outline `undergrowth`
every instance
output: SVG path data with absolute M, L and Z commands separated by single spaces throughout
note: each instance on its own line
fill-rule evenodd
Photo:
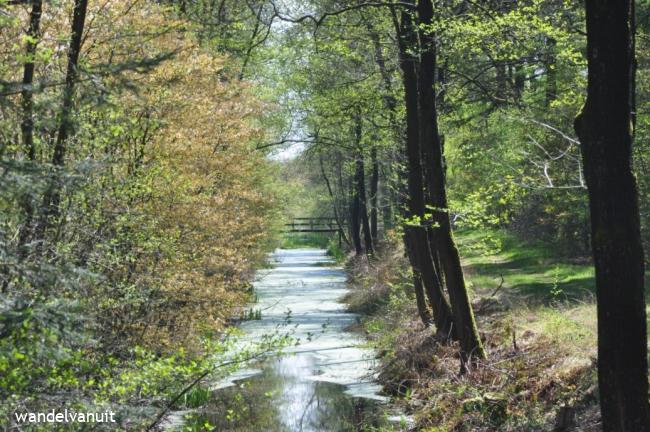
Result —
M 372 259 L 351 259 L 347 265 L 353 290 L 345 299 L 351 310 L 364 315 L 361 326 L 381 356 L 380 379 L 386 393 L 415 418 L 415 430 L 435 432 L 450 431 L 597 431 L 599 426 L 595 360 L 596 348 L 596 326 L 593 290 L 593 273 L 588 263 L 554 257 L 548 245 L 525 243 L 507 234 L 497 231 L 488 233 L 464 232 L 457 236 L 463 253 L 467 281 L 472 290 L 473 303 L 481 335 L 488 353 L 488 359 L 468 374 L 461 375 L 456 346 L 440 345 L 432 328 L 426 328 L 417 318 L 410 270 L 399 239 L 389 237 Z

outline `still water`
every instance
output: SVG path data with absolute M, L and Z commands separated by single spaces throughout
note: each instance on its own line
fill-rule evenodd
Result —
M 371 349 L 363 347 L 364 339 L 346 329 L 358 322 L 358 315 L 348 313 L 340 300 L 347 291 L 344 274 L 321 249 L 277 250 L 273 255 L 274 267 L 260 272 L 255 288 L 258 301 L 253 308 L 261 311 L 261 319 L 243 322 L 241 327 L 250 341 L 283 328 L 291 331 L 301 344 L 286 350 L 287 356 L 267 360 L 251 369 L 241 371 L 216 385 L 210 402 L 205 408 L 186 416 L 185 429 L 201 430 L 206 423 L 221 431 L 325 431 L 329 432 L 350 431 L 400 430 L 400 422 L 395 416 L 388 415 L 385 397 L 379 395 L 380 386 L 375 382 L 375 354 Z

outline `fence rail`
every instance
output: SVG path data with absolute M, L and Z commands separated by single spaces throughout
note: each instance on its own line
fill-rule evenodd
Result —
M 306 233 L 310 232 L 317 233 L 339 232 L 340 228 L 335 218 L 331 217 L 296 217 L 291 222 L 284 225 L 284 232 L 301 233 L 299 232 Z

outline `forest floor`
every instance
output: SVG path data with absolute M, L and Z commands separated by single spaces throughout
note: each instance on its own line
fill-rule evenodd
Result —
M 359 330 L 365 333 L 381 354 L 380 379 L 387 393 L 395 397 L 396 403 L 415 416 L 419 431 L 599 431 L 598 399 L 595 362 L 596 354 L 596 321 L 594 272 L 588 261 L 558 257 L 557 248 L 547 244 L 525 242 L 513 235 L 498 231 L 464 232 L 456 234 L 480 331 L 489 357 L 481 366 L 461 376 L 455 347 L 438 344 L 431 328 L 426 329 L 418 319 L 414 304 L 407 262 L 397 239 L 389 239 L 372 261 L 349 259 L 347 266 L 354 289 L 345 300 L 353 311 L 364 314 Z

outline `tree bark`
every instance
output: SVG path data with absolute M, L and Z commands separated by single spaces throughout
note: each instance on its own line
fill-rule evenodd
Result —
M 504 105 L 507 101 L 507 85 L 506 66 L 504 62 L 500 60 L 495 60 L 494 64 L 496 75 L 496 86 L 495 103 L 498 105 Z
M 378 236 L 378 205 L 379 175 L 379 164 L 377 156 L 377 150 L 374 145 L 371 150 L 371 167 L 372 171 L 370 183 L 370 229 L 372 241 L 376 243 Z
M 66 149 L 65 144 L 72 131 L 72 119 L 73 99 L 75 87 L 78 76 L 78 63 L 85 23 L 88 0 L 75 0 L 70 42 L 68 54 L 68 60 L 63 98 L 59 128 L 53 156 L 52 163 L 57 166 L 63 166 Z
M 360 207 L 360 198 L 357 191 L 357 189 L 355 186 L 352 195 L 352 202 L 350 208 L 350 235 L 354 244 L 355 250 L 356 255 L 359 256 L 363 254 L 363 248 L 360 235 L 361 228 Z M 355 172 L 354 183 L 356 184 L 358 180 Z
M 438 282 L 439 278 L 431 276 L 436 274 L 431 256 L 427 239 L 426 231 L 419 226 L 424 217 L 425 212 L 423 182 L 419 137 L 418 99 L 416 66 L 417 60 L 410 51 L 408 47 L 416 47 L 417 42 L 415 30 L 409 12 L 403 11 L 401 15 L 401 26 L 393 10 L 393 19 L 398 37 L 399 61 L 403 79 L 406 114 L 406 150 L 408 162 L 408 208 L 407 217 L 411 219 L 405 228 L 406 247 L 413 270 L 421 279 L 426 288 L 438 332 L 450 336 L 452 327 L 451 310 Z
M 514 81 L 515 97 L 517 101 L 520 101 L 523 95 L 525 88 L 525 82 L 526 78 L 523 64 L 516 64 L 514 71 Z
M 431 322 L 431 318 L 426 302 L 423 292 L 423 285 L 420 276 L 417 274 L 413 274 L 413 282 L 415 293 L 418 312 L 423 323 L 428 327 Z
M 429 198 L 433 208 L 433 234 L 434 242 L 444 273 L 451 304 L 455 329 L 461 348 L 461 359 L 464 365 L 473 358 L 481 359 L 486 357 L 479 335 L 465 283 L 459 253 L 452 236 L 446 193 L 442 148 L 438 130 L 435 91 L 436 43 L 434 35 L 426 26 L 431 26 L 433 18 L 433 6 L 431 0 L 418 0 L 417 7 L 419 21 L 421 52 L 418 87 L 419 91 L 419 141 L 425 156 L 424 162 L 427 166 L 425 174 Z
M 581 142 L 585 178 L 589 194 L 592 248 L 596 275 L 598 329 L 598 375 L 603 431 L 608 432 L 644 432 L 650 430 L 650 419 L 648 401 L 648 376 L 646 318 L 644 288 L 644 258 L 641 240 L 637 186 L 632 166 L 632 145 L 631 116 L 634 66 L 633 1 L 612 2 L 605 0 L 589 0 L 586 4 L 588 74 L 587 99 L 580 115 L 576 118 L 575 128 Z
M 424 286 L 424 290 L 431 308 L 438 335 L 443 340 L 447 340 L 456 339 L 458 335 L 454 324 L 452 311 L 443 293 L 439 275 L 436 268 L 433 264 L 431 252 L 427 236 L 426 228 L 421 226 L 407 225 L 405 228 L 405 235 L 407 239 L 406 247 L 410 249 L 410 260 L 413 267 L 414 274 L 419 277 Z
M 364 155 L 361 147 L 362 133 L 362 123 L 361 114 L 358 112 L 355 116 L 355 126 L 354 130 L 357 153 L 355 159 L 355 196 L 357 197 L 359 217 L 363 228 L 364 238 L 364 245 L 365 253 L 369 255 L 373 255 L 373 243 L 368 216 L 366 188 Z
M 24 66 L 22 84 L 22 99 L 21 103 L 22 113 L 21 131 L 22 135 L 23 145 L 27 153 L 28 159 L 32 161 L 35 160 L 35 149 L 33 137 L 33 86 L 35 67 L 34 57 L 36 53 L 37 46 L 40 35 L 40 23 L 42 12 L 42 0 L 33 0 L 30 15 L 30 21 L 27 33 L 28 39 L 26 45 L 26 62 Z
M 78 74 L 78 63 L 88 2 L 87 0 L 75 0 L 74 6 L 65 83 L 58 131 L 51 163 L 58 168 L 64 165 L 66 149 L 66 142 L 72 131 L 73 98 Z M 52 219 L 56 217 L 59 211 L 60 187 L 54 179 L 45 193 L 43 204 L 43 214 L 37 228 L 37 238 L 43 238 L 46 230 Z
M 432 320 L 431 313 L 426 302 L 420 271 L 413 270 L 413 284 L 418 314 L 423 324 L 427 327 L 431 326 Z M 416 249 L 412 242 L 412 238 L 407 231 L 404 234 L 404 241 L 410 263 L 413 269 L 419 268 L 419 264 L 414 261 L 416 254 Z
M 546 44 L 546 49 L 544 65 L 546 70 L 545 104 L 547 108 L 556 99 L 557 91 L 557 73 L 556 48 L 557 43 L 554 38 L 548 37 Z
M 29 26 L 27 32 L 28 39 L 26 45 L 26 60 L 23 71 L 21 98 L 21 102 L 22 118 L 21 123 L 22 145 L 29 161 L 35 161 L 36 157 L 36 152 L 33 134 L 34 129 L 33 114 L 33 85 L 35 70 L 35 56 L 39 37 L 40 39 L 40 24 L 42 12 L 42 0 L 33 0 L 30 15 Z M 34 207 L 30 196 L 27 193 L 22 199 L 22 206 L 25 213 L 25 220 L 20 229 L 18 244 L 21 246 L 25 245 L 31 234 L 34 214 Z
M 345 233 L 343 223 L 341 217 L 339 213 L 335 195 L 328 177 L 326 173 L 322 156 L 321 154 L 319 157 L 319 162 L 322 176 L 327 188 L 329 196 L 332 201 L 332 206 L 336 222 L 339 230 L 340 240 L 343 240 L 350 247 L 350 242 L 347 237 Z

